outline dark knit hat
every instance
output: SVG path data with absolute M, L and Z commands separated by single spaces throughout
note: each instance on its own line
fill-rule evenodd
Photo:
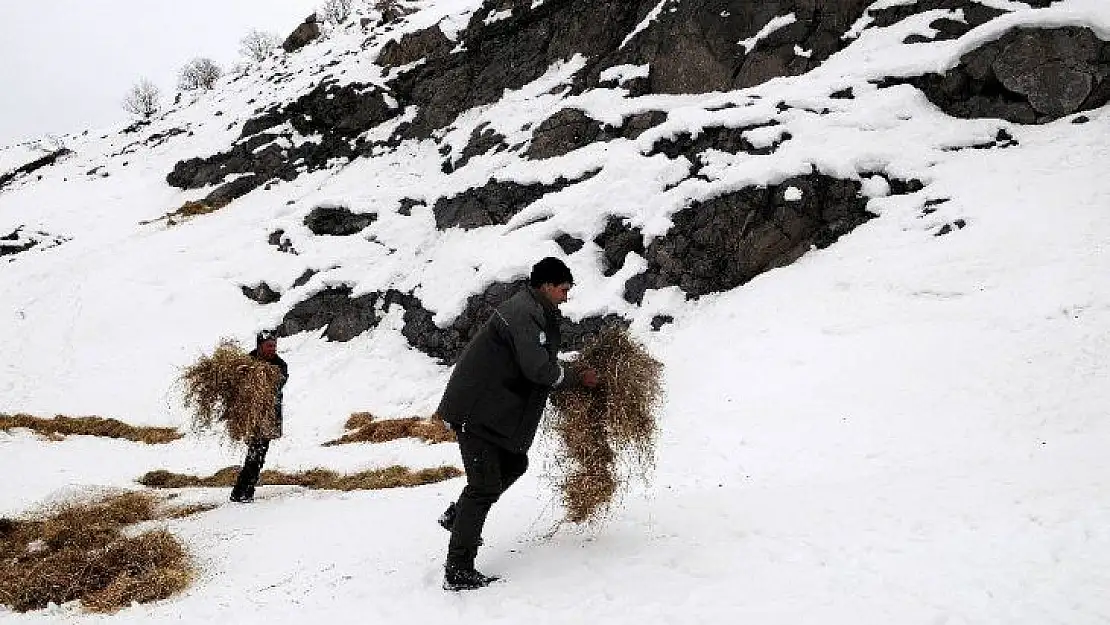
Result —
M 531 271 L 530 282 L 530 287 L 537 288 L 544 284 L 561 285 L 559 284 L 569 283 L 573 284 L 573 278 L 570 270 L 565 263 L 558 259 L 553 257 L 548 257 L 543 259 L 534 265 Z
M 258 332 L 256 336 L 256 345 L 260 345 L 262 343 L 269 340 L 277 340 L 277 333 L 272 330 L 263 330 Z

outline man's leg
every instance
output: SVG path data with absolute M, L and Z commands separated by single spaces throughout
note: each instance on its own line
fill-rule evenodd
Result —
M 446 565 L 448 569 L 472 570 L 484 524 L 490 508 L 498 499 L 502 491 L 501 452 L 495 445 L 461 431 L 457 437 L 468 482 L 457 503 Z
M 269 444 L 269 440 L 257 440 L 249 442 L 246 458 L 243 466 L 239 473 L 236 484 L 231 495 L 231 501 L 250 501 L 253 497 L 266 456 Z
M 528 467 L 528 456 L 525 454 L 519 454 L 507 451 L 501 450 L 502 482 L 502 494 L 517 481 L 526 471 Z

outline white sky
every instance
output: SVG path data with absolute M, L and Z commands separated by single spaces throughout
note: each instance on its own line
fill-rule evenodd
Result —
M 178 68 L 195 56 L 209 56 L 225 67 L 237 61 L 240 38 L 253 27 L 284 37 L 319 4 L 317 0 L 194 0 L 184 3 L 156 0 L 5 0 L 0 3 L 0 20 L 6 33 L 0 39 L 0 146 L 52 133 L 59 134 L 100 127 L 127 120 L 119 104 L 128 89 L 143 76 L 162 86 L 164 95 L 172 98 Z

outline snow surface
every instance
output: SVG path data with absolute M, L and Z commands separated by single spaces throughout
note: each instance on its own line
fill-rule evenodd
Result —
M 743 46 L 745 53 L 749 53 L 754 50 L 758 43 L 775 32 L 798 21 L 794 12 L 790 14 L 774 17 L 754 35 L 748 38 L 739 41 L 738 45 Z
M 425 140 L 253 192 L 224 209 L 172 228 L 153 220 L 210 190 L 182 192 L 163 181 L 177 160 L 226 150 L 258 105 L 293 100 L 327 75 L 343 82 L 384 82 L 382 68 L 368 62 L 388 40 L 434 23 L 466 23 L 477 1 L 433 2 L 398 29 L 368 34 L 349 28 L 180 106 L 137 133 L 65 138 L 74 155 L 0 191 L 0 234 L 24 227 L 71 239 L 55 248 L 18 255 L 0 270 L 0 412 L 112 416 L 137 424 L 186 425 L 173 384 L 177 372 L 225 335 L 247 341 L 258 328 L 274 326 L 292 304 L 329 285 L 351 285 L 356 293 L 412 288 L 442 324 L 454 319 L 469 296 L 494 281 L 519 277 L 540 256 L 562 254 L 551 238 L 565 232 L 588 242 L 567 259 L 577 278 L 567 315 L 620 313 L 667 368 L 657 470 L 600 529 L 549 533 L 560 512 L 548 480 L 551 441 L 546 436 L 532 454 L 533 470 L 493 508 L 478 565 L 509 580 L 482 592 L 454 596 L 439 589 L 446 536 L 433 520 L 462 487 L 461 479 L 411 490 L 338 493 L 262 485 L 256 505 L 230 506 L 167 524 L 194 552 L 201 578 L 180 597 L 106 616 L 88 615 L 72 604 L 23 615 L 0 611 L 3 623 L 430 623 L 619 623 L 692 622 L 1081 625 L 1110 621 L 1110 456 L 1104 450 L 1110 431 L 1109 213 L 1110 111 L 1092 111 L 1085 126 L 1066 119 L 1039 127 L 947 118 L 909 85 L 878 90 L 868 79 L 948 67 L 965 51 L 1017 24 L 1084 24 L 1110 32 L 1110 8 L 1102 0 L 1065 0 L 1041 10 L 1021 9 L 951 42 L 900 45 L 928 16 L 863 31 L 856 41 L 812 72 L 739 92 L 630 98 L 622 89 L 598 89 L 570 98 L 557 92 L 586 62 L 573 58 L 495 103 L 466 112 L 437 139 L 458 155 L 474 129 L 486 123 L 515 144 L 553 112 L 573 106 L 608 124 L 647 110 L 666 110 L 668 121 L 633 140 L 619 139 L 534 163 L 508 151 L 476 157 L 452 174 L 442 174 L 440 144 Z M 623 216 L 651 237 L 666 233 L 675 212 L 695 201 L 751 185 L 776 184 L 815 167 L 826 174 L 864 180 L 876 218 L 835 243 L 733 291 L 686 302 L 677 288 L 649 292 L 639 308 L 621 299 L 623 283 L 646 263 L 632 254 L 616 276 L 604 277 L 596 237 L 609 215 Z M 365 410 L 383 418 L 430 414 L 450 370 L 406 345 L 395 310 L 380 326 L 344 344 L 303 333 L 280 342 L 292 375 L 286 390 L 287 435 L 270 449 L 270 468 L 358 470 L 402 463 L 419 468 L 459 462 L 454 446 L 405 442 L 327 447 L 351 412 Z M 0 494 L 0 516 L 95 487 L 131 487 L 143 472 L 158 468 L 200 474 L 240 461 L 239 452 L 202 433 L 159 447 L 81 437 L 49 443 L 23 432 L 0 433 L 0 467 L 10 478 Z M 401 197 L 434 201 L 491 180 L 548 181 L 598 171 L 594 178 L 546 197 L 503 226 L 438 232 L 428 206 L 397 214 Z M 646 155 L 661 137 L 773 121 L 780 125 L 749 131 L 772 141 L 791 135 L 771 156 L 708 154 L 696 179 L 687 160 Z M 336 202 L 380 217 L 366 232 L 352 237 L 313 237 L 301 220 L 316 205 Z M 263 307 L 243 298 L 238 287 L 261 279 L 283 292 L 282 302 Z M 924 181 L 918 193 L 890 196 L 879 174 Z M 1007 149 L 952 150 L 992 140 L 1003 128 L 1020 143 Z M 265 239 L 283 228 L 299 254 L 280 254 Z M 187 501 L 224 502 L 222 489 L 190 489 Z M 657 313 L 676 317 L 658 333 L 647 329 Z M 307 285 L 290 287 L 306 268 L 321 270 Z M 174 127 L 188 131 L 160 143 L 149 138 Z M 276 86 L 264 78 L 277 70 L 293 74 Z M 851 85 L 852 101 L 828 97 Z

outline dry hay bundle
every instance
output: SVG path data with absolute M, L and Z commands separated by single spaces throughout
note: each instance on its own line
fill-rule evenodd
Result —
M 27 519 L 0 519 L 0 593 L 0 603 L 18 612 L 42 609 L 51 603 L 61 604 L 78 599 L 89 611 L 112 612 L 136 602 L 142 603 L 167 598 L 185 589 L 193 578 L 189 558 L 181 543 L 165 529 L 153 529 L 137 534 L 127 531 L 135 523 L 178 516 L 177 511 L 166 509 L 159 498 L 147 493 L 129 492 L 94 501 L 78 501 L 65 503 Z
M 608 326 L 588 341 L 572 365 L 579 370 L 589 366 L 598 372 L 599 385 L 593 389 L 575 388 L 554 391 L 548 421 L 558 438 L 554 461 L 560 492 L 566 512 L 565 521 L 578 524 L 597 522 L 604 518 L 618 492 L 627 487 L 628 477 L 637 476 L 646 481 L 654 464 L 655 441 L 657 429 L 655 411 L 662 397 L 661 382 L 662 364 L 656 360 L 622 328 Z
M 192 411 L 194 429 L 209 429 L 219 422 L 223 422 L 228 436 L 234 441 L 243 442 L 260 437 L 269 439 L 280 436 L 280 425 L 276 411 L 275 399 L 281 379 L 280 368 L 251 357 L 233 340 L 223 338 L 211 356 L 203 356 L 180 375 L 180 382 L 184 389 L 183 398 L 185 407 Z

